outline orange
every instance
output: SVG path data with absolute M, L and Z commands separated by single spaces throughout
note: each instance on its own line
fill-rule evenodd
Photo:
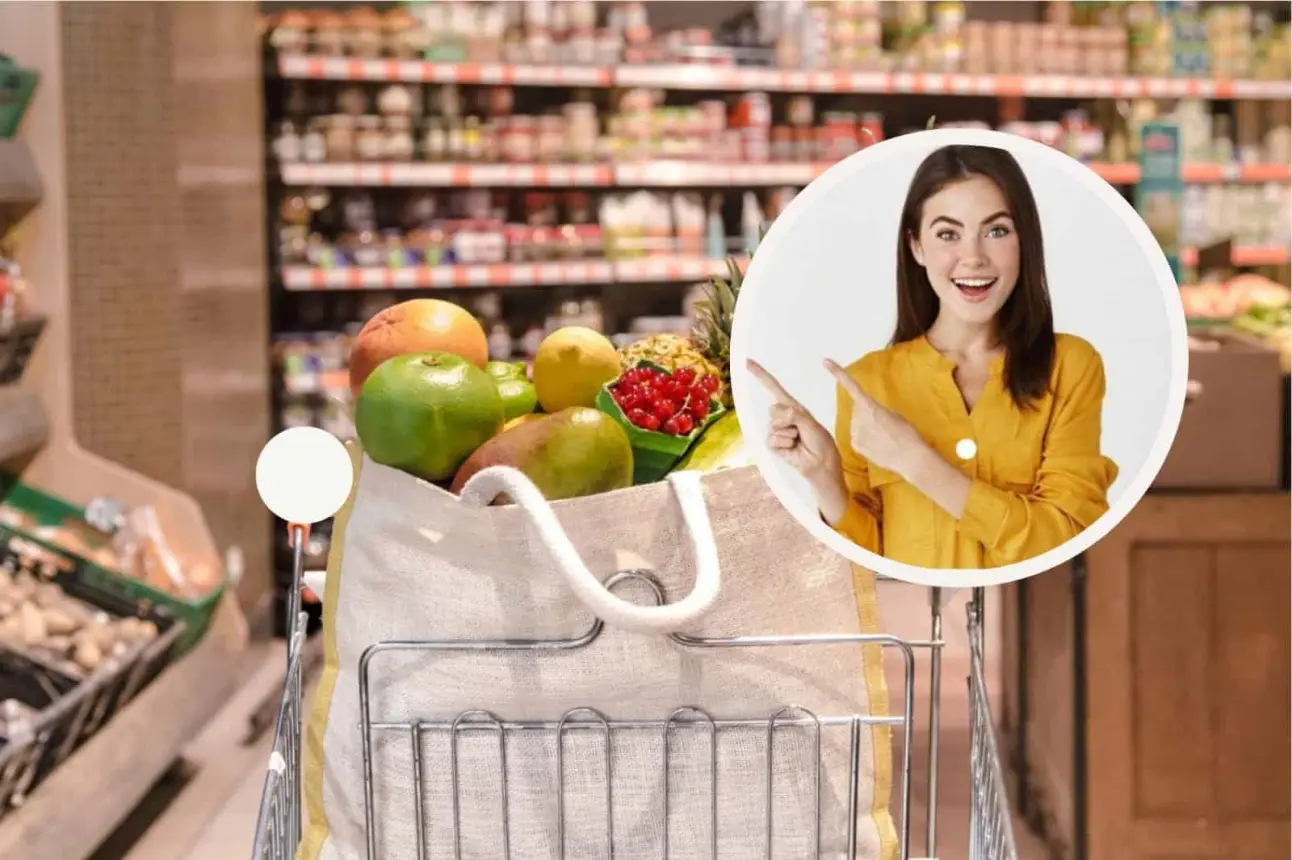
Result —
M 413 299 L 391 306 L 374 315 L 362 328 L 352 348 L 349 370 L 352 393 L 357 398 L 368 376 L 385 361 L 396 356 L 437 352 L 455 355 L 484 370 L 488 360 L 488 341 L 482 326 L 468 311 L 451 302 L 435 299 Z

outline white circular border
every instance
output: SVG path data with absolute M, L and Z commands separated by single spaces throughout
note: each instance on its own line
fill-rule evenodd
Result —
M 912 150 L 929 151 L 940 146 L 958 144 L 994 146 L 1016 153 L 1023 150 L 1046 168 L 1066 173 L 1107 204 L 1110 214 L 1118 217 L 1143 249 L 1165 301 L 1171 340 L 1171 375 L 1165 412 L 1148 456 L 1124 491 L 1107 512 L 1077 536 L 1039 556 L 999 567 L 978 569 L 950 568 L 936 569 L 913 566 L 872 553 L 833 530 L 813 512 L 803 512 L 784 502 L 788 498 L 798 500 L 798 493 L 777 473 L 778 458 L 765 446 L 765 440 L 746 437 L 744 441 L 759 471 L 787 510 L 819 540 L 854 563 L 888 577 L 922 585 L 942 587 L 971 587 L 997 585 L 1023 579 L 1056 568 L 1089 548 L 1119 524 L 1142 499 L 1160 470 L 1175 439 L 1185 402 L 1189 361 L 1186 322 L 1178 287 L 1163 250 L 1133 207 L 1105 180 L 1078 161 L 1049 146 L 1001 132 L 971 129 L 933 129 L 902 135 L 868 147 L 831 166 L 797 196 L 775 220 L 760 245 L 748 269 L 733 323 L 730 358 L 732 394 L 738 415 L 752 407 L 748 392 L 760 383 L 751 379 L 745 365 L 750 353 L 739 307 L 749 307 L 748 298 L 760 289 L 775 290 L 775 285 L 762 285 L 759 276 L 767 267 L 759 262 L 775 253 L 799 216 L 825 194 L 862 171 L 879 166 L 887 157 Z

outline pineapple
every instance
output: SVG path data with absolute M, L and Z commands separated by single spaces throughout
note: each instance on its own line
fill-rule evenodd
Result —
M 704 359 L 716 366 L 722 383 L 720 396 L 724 406 L 728 408 L 732 406 L 730 390 L 730 343 L 732 323 L 736 304 L 743 281 L 743 274 L 735 259 L 727 258 L 729 277 L 713 276 L 710 280 L 705 297 L 696 304 L 696 321 L 692 338 Z
M 620 350 L 621 364 L 624 369 L 628 369 L 643 361 L 648 361 L 665 368 L 670 372 L 685 366 L 693 367 L 698 375 L 709 374 L 723 378 L 720 368 L 706 358 L 691 339 L 673 334 L 657 334 L 648 336 L 623 346 Z

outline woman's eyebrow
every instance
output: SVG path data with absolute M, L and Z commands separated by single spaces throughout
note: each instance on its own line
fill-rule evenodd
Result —
M 930 228 L 940 222 L 945 222 L 957 227 L 964 227 L 963 223 L 951 217 L 943 215 L 939 215 L 932 219 L 929 224 Z
M 1004 217 L 1012 220 L 1012 215 L 1006 210 L 1001 210 L 991 215 L 984 219 L 983 223 L 989 223 Z

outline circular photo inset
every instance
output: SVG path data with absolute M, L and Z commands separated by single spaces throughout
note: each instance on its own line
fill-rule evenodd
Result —
M 1168 262 L 1144 222 L 1112 186 L 1081 164 L 1050 147 L 998 132 L 949 129 L 908 134 L 873 146 L 832 167 L 794 200 L 773 224 L 751 262 L 734 319 L 731 349 L 733 398 L 752 457 L 783 505 L 820 540 L 858 564 L 895 579 L 940 586 L 991 585 L 1027 577 L 1062 564 L 1108 533 L 1143 496 L 1164 462 L 1179 423 L 1187 386 L 1187 343 L 1183 307 Z

